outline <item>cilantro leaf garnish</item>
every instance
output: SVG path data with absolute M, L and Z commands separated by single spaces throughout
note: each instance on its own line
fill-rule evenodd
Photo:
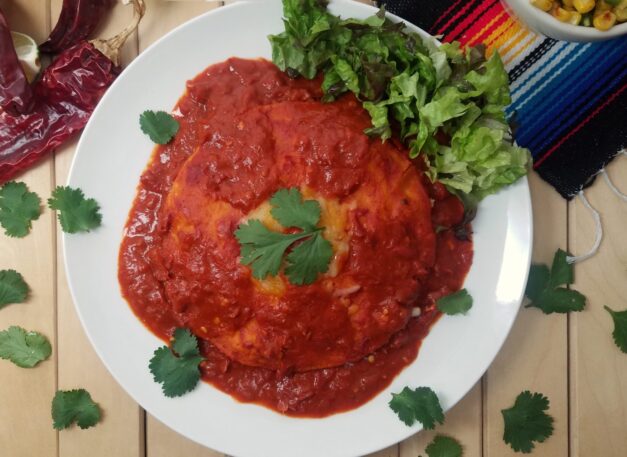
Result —
M 271 214 L 284 227 L 302 229 L 297 233 L 286 233 L 270 231 L 260 220 L 254 219 L 240 225 L 234 233 L 241 246 L 241 263 L 251 266 L 253 277 L 260 279 L 278 275 L 287 249 L 293 248 L 286 256 L 287 265 L 284 272 L 292 284 L 300 285 L 313 283 L 319 274 L 327 271 L 333 253 L 331 245 L 322 235 L 323 227 L 316 227 L 320 219 L 321 209 L 319 203 L 314 200 L 303 200 L 301 192 L 296 188 L 278 190 L 270 200 L 272 207 Z M 300 244 L 294 245 L 298 240 L 303 240 Z
M 26 300 L 29 289 L 21 274 L 14 270 L 0 270 L 0 308 L 1 308 L 8 304 L 15 303 L 20 303 Z
M 0 332 L 0 358 L 9 360 L 19 367 L 26 368 L 32 368 L 40 362 L 47 359 L 51 354 L 51 346 L 47 338 L 39 333 L 25 330 L 17 326 L 12 326 L 5 330 Z
M 82 429 L 90 428 L 98 423 L 101 418 L 101 411 L 99 406 L 92 399 L 91 395 L 84 389 L 77 389 L 67 391 L 61 390 L 57 391 L 52 402 L 52 411 L 53 427 L 57 430 L 68 428 L 74 421 Z
M 449 315 L 464 314 L 471 309 L 473 302 L 472 296 L 468 293 L 466 289 L 462 289 L 454 293 L 440 298 L 436 302 L 437 308 L 443 313 Z
M 321 211 L 319 203 L 314 200 L 307 200 L 303 201 L 300 191 L 296 188 L 280 189 L 271 197 L 270 202 L 273 207 L 271 211 L 272 216 L 282 225 L 287 228 L 292 227 L 296 227 L 305 230 L 313 230 L 320 219 Z
M 192 390 L 197 384 L 200 378 L 199 364 L 205 359 L 200 354 L 196 337 L 187 329 L 183 328 L 177 328 L 174 333 L 173 340 L 171 348 L 163 346 L 157 349 L 150 361 L 149 367 L 155 381 L 162 384 L 163 393 L 168 397 L 173 397 L 180 396 Z
M 20 238 L 26 236 L 29 232 L 32 226 L 32 221 L 38 219 L 41 213 L 41 200 L 37 194 L 29 191 L 25 183 L 21 182 L 10 181 L 4 184 L 0 189 L 0 224 L 4 229 L 7 236 Z
M 577 291 L 560 286 L 569 285 L 573 283 L 573 266 L 567 262 L 567 253 L 559 248 L 554 257 L 550 271 L 546 265 L 538 264 L 533 264 L 531 267 L 525 293 L 531 301 L 526 307 L 535 307 L 540 309 L 546 314 L 555 313 L 566 313 L 572 311 L 581 311 L 585 306 L 586 297 Z
M 52 209 L 58 211 L 58 217 L 62 230 L 67 233 L 88 232 L 96 227 L 100 226 L 102 218 L 99 205 L 93 198 L 86 199 L 82 190 L 70 188 L 69 186 L 57 186 L 52 193 L 52 197 L 48 201 L 48 206 Z
M 263 279 L 269 275 L 276 276 L 279 272 L 284 254 L 291 244 L 308 236 L 308 233 L 286 234 L 269 230 L 261 221 L 254 219 L 239 226 L 235 234 L 241 246 L 241 263 L 245 265 L 251 265 L 253 276 L 259 279 Z
M 553 434 L 553 418 L 544 412 L 549 409 L 549 399 L 540 393 L 531 393 L 528 391 L 523 391 L 516 399 L 514 405 L 510 408 L 501 411 L 504 419 L 504 441 L 511 446 L 513 450 L 517 452 L 530 453 L 534 447 L 534 442 L 543 442 Z
M 174 333 L 174 338 L 172 342 L 172 349 L 179 357 L 196 356 L 200 354 L 200 353 L 196 336 L 189 330 L 184 328 L 177 328 Z
M 462 447 L 456 440 L 450 437 L 442 435 L 436 435 L 430 444 L 424 449 L 429 457 L 462 457 Z
M 310 284 L 314 282 L 319 274 L 327 271 L 333 252 L 331 245 L 322 235 L 320 231 L 316 231 L 311 237 L 295 247 L 287 256 L 287 260 L 288 264 L 285 270 L 287 276 L 291 283 L 299 285 Z
M 156 111 L 146 110 L 140 116 L 140 126 L 142 131 L 156 144 L 166 144 L 171 141 L 178 131 L 179 129 L 179 124 L 177 120 L 167 112 L 161 111 Z
M 614 329 L 612 334 L 614 341 L 616 345 L 622 352 L 627 353 L 627 310 L 623 311 L 615 311 L 606 306 L 603 307 L 610 313 L 614 323 Z
M 444 415 L 438 398 L 434 391 L 428 387 L 419 387 L 413 390 L 406 386 L 399 394 L 392 393 L 392 399 L 389 403 L 390 407 L 407 426 L 413 425 L 415 421 L 421 422 L 425 429 L 433 429 L 436 423 L 444 424 Z

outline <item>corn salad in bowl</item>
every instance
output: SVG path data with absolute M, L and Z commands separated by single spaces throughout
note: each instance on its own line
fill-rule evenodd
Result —
M 614 38 L 622 35 L 627 34 L 627 0 L 503 0 L 517 16 L 530 28 L 540 33 L 556 39 L 571 41 L 597 41 Z
M 569 24 L 593 27 L 601 31 L 606 31 L 618 24 L 627 21 L 627 0 L 531 0 L 532 5 L 541 10 L 549 13 L 558 20 Z

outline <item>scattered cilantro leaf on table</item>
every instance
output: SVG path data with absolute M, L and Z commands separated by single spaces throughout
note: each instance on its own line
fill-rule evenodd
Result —
M 616 345 L 622 352 L 627 353 L 627 310 L 623 311 L 615 311 L 606 306 L 603 308 L 605 308 L 611 316 L 613 320 L 614 325 L 614 329 L 612 334 L 614 341 Z
M 9 360 L 19 367 L 26 368 L 31 368 L 50 356 L 52 351 L 50 343 L 46 337 L 37 332 L 27 331 L 17 326 L 12 326 L 5 330 L 0 332 L 0 358 Z
M 554 256 L 552 266 L 550 271 L 546 265 L 538 264 L 533 264 L 531 267 L 527 284 L 525 294 L 531 301 L 526 307 L 535 307 L 541 309 L 545 314 L 558 313 L 566 313 L 572 311 L 581 311 L 585 306 L 586 298 L 580 292 L 560 286 L 569 285 L 573 283 L 573 266 L 567 262 L 567 253 L 559 248 Z
M 505 442 L 511 446 L 513 450 L 517 452 L 530 453 L 534 447 L 534 442 L 543 442 L 553 434 L 553 418 L 544 412 L 549 409 L 549 399 L 540 393 L 532 393 L 528 391 L 523 391 L 516 399 L 514 405 L 510 408 L 501 411 L 504 419 L 504 433 L 503 438 Z
M 304 200 L 300 191 L 296 188 L 278 190 L 269 200 L 273 207 L 271 211 L 272 216 L 286 228 L 298 228 L 302 231 L 295 233 L 286 233 L 270 231 L 260 220 L 253 219 L 241 224 L 234 233 L 241 246 L 241 264 L 250 265 L 255 278 L 261 279 L 279 274 L 284 257 L 287 263 L 285 273 L 291 283 L 300 285 L 313 283 L 319 274 L 327 271 L 333 253 L 331 245 L 322 235 L 323 227 L 317 227 L 321 213 L 320 204 L 314 200 Z M 285 256 L 289 248 L 293 249 Z M 301 244 L 293 245 L 301 240 Z
M 560 249 L 558 249 L 555 253 L 550 272 L 549 282 L 551 286 L 556 287 L 564 285 L 572 284 L 574 280 L 573 265 L 567 262 L 568 253 Z
M 38 219 L 41 213 L 41 200 L 37 194 L 29 191 L 25 183 L 21 182 L 10 181 L 4 184 L 0 189 L 0 225 L 4 228 L 6 236 L 19 238 L 27 236 L 32 226 L 32 221 Z
M 8 304 L 15 303 L 20 303 L 25 301 L 29 291 L 29 287 L 24 280 L 21 274 L 14 270 L 0 270 L 0 308 L 1 308 Z
M 140 116 L 140 126 L 142 131 L 156 144 L 166 144 L 171 141 L 178 131 L 179 129 L 179 123 L 175 118 L 165 111 L 156 111 L 146 110 Z
M 173 397 L 180 396 L 192 390 L 197 384 L 200 378 L 199 364 L 205 359 L 200 354 L 196 337 L 187 329 L 181 328 L 177 328 L 174 333 L 171 348 L 164 346 L 157 349 L 150 361 L 149 367 L 155 382 L 162 384 L 162 391 L 168 397 Z
M 550 275 L 550 271 L 547 265 L 541 264 L 532 264 L 530 268 L 528 279 L 525 291 L 525 295 L 531 300 L 537 300 L 549 283 Z
M 419 387 L 413 390 L 406 386 L 399 394 L 392 393 L 392 399 L 389 403 L 390 407 L 407 426 L 411 426 L 417 421 L 421 423 L 425 429 L 433 429 L 436 423 L 444 424 L 444 415 L 438 398 L 434 391 L 428 387 Z
M 462 448 L 458 441 L 450 437 L 442 435 L 436 435 L 430 444 L 425 449 L 428 457 L 462 457 Z
M 472 296 L 468 293 L 466 289 L 462 289 L 454 293 L 440 298 L 436 302 L 437 308 L 443 313 L 449 315 L 464 314 L 471 309 L 473 302 Z
M 59 430 L 65 429 L 75 422 L 82 429 L 90 428 L 98 423 L 101 418 L 101 411 L 99 406 L 92 399 L 91 395 L 84 389 L 77 389 L 67 391 L 61 390 L 57 391 L 52 402 L 52 416 L 54 429 Z
M 74 189 L 68 186 L 57 186 L 52 193 L 52 197 L 48 199 L 48 204 L 51 209 L 58 211 L 58 218 L 63 231 L 71 234 L 81 232 L 87 232 L 100 226 L 102 218 L 99 205 L 93 198 L 86 199 L 82 190 L 78 188 Z

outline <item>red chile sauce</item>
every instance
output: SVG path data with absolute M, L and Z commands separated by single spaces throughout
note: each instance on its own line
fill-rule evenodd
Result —
M 147 168 L 142 175 L 137 195 L 130 213 L 120 251 L 119 264 L 119 278 L 123 294 L 140 320 L 159 337 L 167 341 L 176 327 L 185 326 L 187 319 L 183 312 L 173 306 L 164 290 L 163 271 L 158 272 L 154 259 L 169 226 L 160 219 L 160 212 L 176 178 L 184 163 L 211 135 L 219 123 L 223 124 L 250 107 L 285 101 L 317 101 L 321 99 L 320 80 L 290 79 L 270 63 L 262 60 L 233 59 L 209 68 L 187 83 L 187 92 L 178 102 L 175 112 L 180 123 L 180 129 L 175 139 L 169 144 L 157 147 Z M 427 279 L 413 305 L 420 308 L 420 316 L 405 319 L 406 324 L 383 345 L 367 356 L 335 367 L 302 371 L 269 369 L 244 365 L 229 358 L 206 339 L 199 338 L 202 354 L 206 359 L 201 365 L 203 379 L 241 401 L 257 403 L 291 416 L 320 417 L 356 408 L 369 400 L 386 387 L 399 372 L 416 358 L 421 342 L 440 315 L 434 304 L 436 299 L 460 289 L 472 262 L 472 242 L 456 238 L 453 228 L 463 221 L 463 206 L 457 198 L 449 194 L 441 184 L 432 184 L 418 171 L 432 204 L 431 222 L 435 232 L 435 256 Z M 356 102 L 348 100 L 354 107 L 356 117 L 366 115 Z M 230 182 L 229 194 L 237 198 L 237 184 Z M 249 180 L 241 186 L 251 186 Z

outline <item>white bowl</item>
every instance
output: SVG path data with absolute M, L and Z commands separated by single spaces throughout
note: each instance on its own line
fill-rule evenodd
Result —
M 593 27 L 587 27 L 565 23 L 560 21 L 547 12 L 541 10 L 532 5 L 530 0 L 503 0 L 506 5 L 509 6 L 516 16 L 522 20 L 529 28 L 546 36 L 560 40 L 580 42 L 585 42 L 600 41 L 618 37 L 627 34 L 627 22 L 618 24 L 606 31 L 600 31 Z

